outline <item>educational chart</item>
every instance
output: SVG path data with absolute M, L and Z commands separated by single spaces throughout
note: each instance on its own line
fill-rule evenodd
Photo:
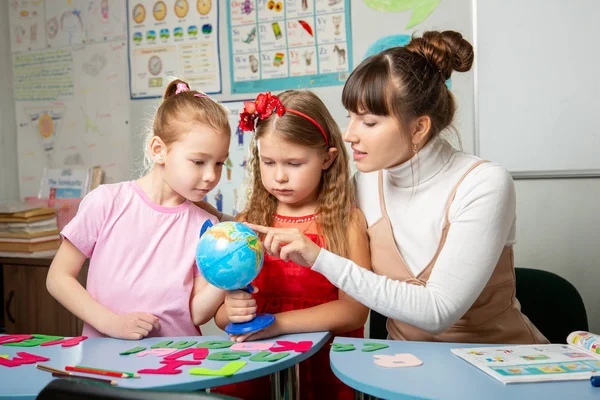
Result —
M 61 0 L 46 0 L 46 32 L 49 47 L 62 47 L 86 43 L 91 43 L 118 40 L 124 40 L 126 32 L 125 21 L 126 10 L 125 5 L 121 0 L 93 0 L 83 1 Z
M 350 24 L 350 0 L 227 0 L 227 17 L 229 36 L 231 87 L 232 93 L 248 93 L 266 90 L 277 90 L 323 86 L 342 85 L 352 69 L 352 44 Z
M 9 5 L 9 23 L 11 50 L 13 52 L 19 52 L 31 50 L 42 49 L 47 45 L 45 29 L 45 6 L 43 0 L 10 0 Z
M 230 110 L 229 121 L 232 131 L 230 150 L 230 155 L 223 168 L 220 182 L 204 199 L 214 206 L 220 211 L 234 216 L 243 210 L 245 202 L 246 185 L 245 187 L 247 166 L 249 155 L 249 146 L 253 136 L 253 132 L 244 132 L 238 128 L 239 119 L 239 115 L 243 108 L 243 101 L 238 101 L 234 102 L 223 102 L 222 104 Z
M 130 68 L 131 98 L 161 97 L 167 84 L 175 77 L 180 78 L 188 82 L 192 88 L 211 94 L 221 92 L 221 77 L 218 44 L 218 24 L 219 6 L 217 0 L 128 0 L 127 4 Z
M 104 182 L 109 183 L 129 179 L 129 100 L 127 82 L 127 55 L 125 41 L 82 45 L 72 48 L 52 49 L 13 55 L 13 69 L 15 78 L 18 160 L 20 188 L 20 197 L 37 196 L 44 167 L 77 166 L 101 166 L 104 172 Z M 51 75 L 43 72 L 52 71 Z
M 57 48 L 85 43 L 91 43 L 118 40 L 124 40 L 126 33 L 126 6 L 121 0 L 89 0 L 83 1 L 61 0 L 10 0 L 9 7 L 9 21 L 12 53 L 43 49 L 48 47 Z

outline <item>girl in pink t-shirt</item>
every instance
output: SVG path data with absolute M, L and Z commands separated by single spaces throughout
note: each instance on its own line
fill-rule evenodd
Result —
M 195 268 L 195 249 L 201 227 L 207 219 L 217 222 L 214 217 L 195 205 L 219 182 L 223 164 L 227 160 L 230 141 L 230 129 L 227 109 L 200 92 L 191 90 L 185 81 L 175 80 L 168 85 L 153 122 L 152 133 L 146 148 L 149 172 L 139 180 L 101 186 L 85 196 L 75 217 L 61 232 L 64 240 L 53 261 L 47 277 L 47 287 L 52 296 L 84 322 L 83 335 L 95 337 L 104 336 L 126 339 L 140 339 L 147 336 L 193 336 L 201 334 L 198 327 L 212 318 L 224 299 L 224 292 L 208 284 Z M 90 259 L 86 289 L 82 287 L 76 278 L 86 258 Z

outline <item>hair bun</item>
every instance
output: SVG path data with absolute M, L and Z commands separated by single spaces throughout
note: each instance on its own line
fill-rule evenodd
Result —
M 169 84 L 165 90 L 163 97 L 163 101 L 164 100 L 175 95 L 177 90 L 177 85 L 180 84 L 185 84 L 188 88 L 190 87 L 188 83 L 180 79 L 176 79 L 169 83 Z
M 421 38 L 413 38 L 406 48 L 411 52 L 421 54 L 430 63 L 442 73 L 445 79 L 450 78 L 452 71 L 465 72 L 471 69 L 474 58 L 474 52 L 473 47 L 460 33 L 453 31 L 426 31 Z

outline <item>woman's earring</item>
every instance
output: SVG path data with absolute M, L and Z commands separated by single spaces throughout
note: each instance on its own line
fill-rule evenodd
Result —
M 160 163 L 163 163 L 164 161 L 163 157 L 162 156 L 161 154 L 158 159 L 159 164 Z
M 413 149 L 412 149 L 414 154 L 417 154 L 418 151 L 417 146 L 416 144 L 413 144 Z

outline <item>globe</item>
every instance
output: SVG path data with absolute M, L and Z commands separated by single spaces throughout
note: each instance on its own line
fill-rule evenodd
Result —
M 235 290 L 244 288 L 255 279 L 262 267 L 264 258 L 264 249 L 260 239 L 253 230 L 240 222 L 220 222 L 209 228 L 201 234 L 196 251 L 196 260 L 197 266 L 204 277 L 209 283 L 216 287 L 227 290 Z

